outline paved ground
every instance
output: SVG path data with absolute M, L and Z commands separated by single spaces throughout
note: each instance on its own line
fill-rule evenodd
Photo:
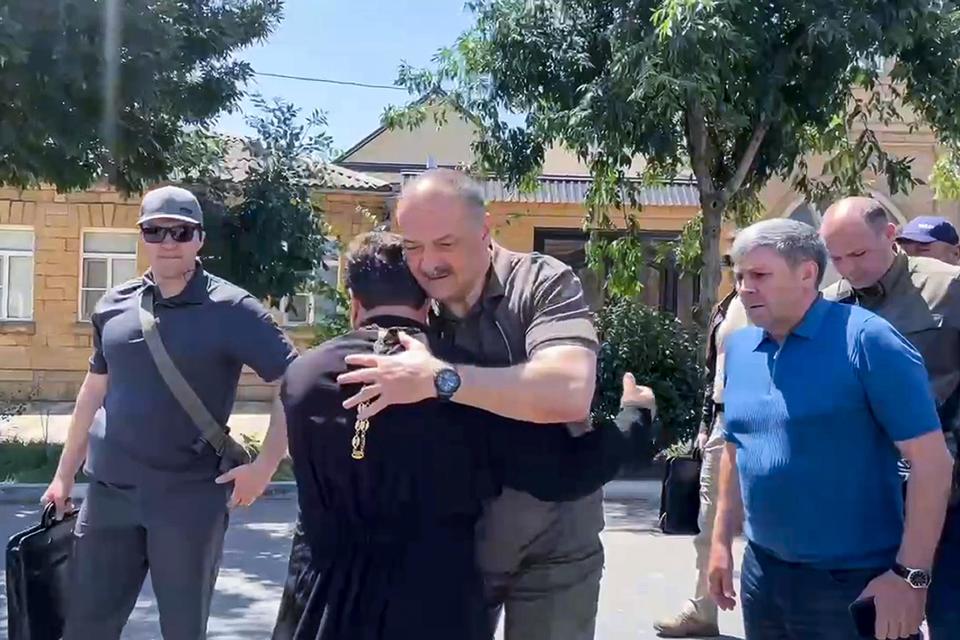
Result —
M 692 589 L 693 569 L 693 552 L 690 538 L 660 536 L 654 531 L 659 487 L 657 482 L 646 482 L 641 491 L 628 498 L 609 499 L 606 504 L 607 530 L 604 535 L 607 557 L 600 607 L 597 640 L 644 640 L 655 637 L 651 629 L 654 619 L 673 613 Z M 262 500 L 249 510 L 236 513 L 227 538 L 223 569 L 217 587 L 209 630 L 211 640 L 262 640 L 269 637 L 281 593 L 289 544 L 290 523 L 295 513 L 295 502 L 290 496 Z M 160 639 L 155 602 L 148 583 L 124 635 L 124 640 L 156 640 Z M 37 516 L 35 508 L 0 504 L 0 541 L 32 524 Z M 736 612 L 722 616 L 721 625 L 729 640 L 743 638 L 742 625 Z M 0 638 L 6 637 L 6 600 L 0 589 Z

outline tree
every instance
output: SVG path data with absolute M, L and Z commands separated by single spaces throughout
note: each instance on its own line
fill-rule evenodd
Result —
M 170 153 L 176 146 L 185 126 L 205 125 L 224 110 L 233 108 L 241 94 L 241 86 L 252 72 L 250 66 L 231 57 L 240 49 L 265 38 L 280 20 L 282 0 L 7 0 L 0 5 L 0 165 L 0 184 L 27 187 L 49 182 L 64 190 L 84 188 L 104 177 L 123 190 L 137 191 L 147 182 L 166 176 L 171 168 Z
M 691 174 L 699 190 L 701 214 L 683 234 L 697 244 L 697 252 L 682 246 L 683 267 L 702 268 L 700 319 L 714 304 L 719 282 L 719 237 L 723 217 L 750 218 L 758 212 L 758 193 L 773 176 L 787 179 L 812 200 L 863 191 L 867 180 L 884 179 L 893 194 L 916 185 L 909 158 L 896 158 L 881 147 L 873 127 L 905 119 L 903 105 L 948 137 L 960 131 L 960 119 L 954 107 L 960 91 L 960 18 L 953 1 L 881 0 L 874 2 L 817 0 L 478 0 L 468 3 L 476 18 L 474 26 L 436 56 L 434 69 L 422 70 L 401 66 L 399 81 L 415 94 L 434 92 L 478 127 L 474 148 L 483 168 L 523 187 L 539 173 L 546 148 L 558 143 L 570 149 L 589 165 L 593 179 L 585 227 L 594 230 L 611 227 L 611 215 L 623 215 L 627 235 L 592 251 L 594 263 L 607 266 L 607 282 L 617 294 L 633 294 L 637 281 L 634 271 L 642 254 L 636 232 L 637 187 Z M 417 106 L 388 110 L 384 120 L 394 127 L 421 123 L 428 110 Z M 811 176 L 806 162 L 811 155 L 826 156 L 825 177 Z M 638 155 L 646 160 L 641 175 L 629 175 L 629 166 Z M 882 74 L 877 60 L 895 60 L 888 78 Z
M 251 139 L 224 138 L 197 130 L 185 135 L 175 154 L 178 179 L 197 193 L 205 213 L 207 232 L 204 264 L 210 271 L 241 286 L 257 297 L 278 305 L 280 299 L 304 291 L 305 287 L 325 287 L 315 282 L 318 269 L 324 268 L 323 259 L 335 250 L 326 238 L 327 231 L 320 207 L 314 200 L 313 189 L 322 182 L 326 159 L 331 153 L 331 139 L 325 132 L 326 120 L 322 113 L 314 112 L 301 122 L 299 109 L 281 101 L 267 102 L 255 95 L 252 100 L 259 113 L 247 117 L 247 123 L 257 134 Z

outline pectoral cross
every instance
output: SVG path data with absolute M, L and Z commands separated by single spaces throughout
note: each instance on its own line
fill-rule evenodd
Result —
M 366 435 L 370 422 L 366 419 L 360 419 L 359 414 L 367 407 L 367 403 L 361 403 L 358 407 L 358 416 L 355 422 L 355 433 L 352 439 L 352 458 L 356 460 L 361 460 L 365 458 Z

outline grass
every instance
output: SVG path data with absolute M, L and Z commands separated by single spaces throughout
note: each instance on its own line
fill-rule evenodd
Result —
M 39 483 L 44 484 L 50 482 L 56 470 L 62 448 L 61 444 L 49 444 L 38 441 L 25 442 L 16 439 L 0 441 L 0 482 L 17 483 Z M 292 481 L 294 477 L 289 459 L 284 459 L 273 477 L 273 481 Z M 83 476 L 79 473 L 76 480 L 83 481 Z
M 7 440 L 0 443 L 0 482 L 31 483 L 45 483 L 50 481 L 56 469 L 62 447 L 58 444 L 48 444 L 41 442 L 25 442 L 18 440 Z

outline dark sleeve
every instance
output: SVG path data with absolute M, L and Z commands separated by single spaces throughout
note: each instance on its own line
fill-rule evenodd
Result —
M 297 488 L 297 497 L 302 525 L 307 532 L 316 531 L 319 524 L 317 520 L 317 512 L 321 507 L 319 477 L 314 468 L 315 455 L 311 454 L 311 443 L 309 430 L 310 424 L 302 424 L 304 394 L 301 390 L 291 393 L 291 382 L 296 386 L 302 386 L 303 381 L 291 369 L 291 377 L 297 377 L 295 381 L 286 376 L 281 383 L 280 397 L 284 410 L 287 423 L 288 447 Z
M 91 317 L 92 332 L 93 352 L 89 360 L 89 372 L 94 374 L 105 375 L 108 373 L 107 362 L 103 353 L 102 338 L 102 332 L 103 316 L 95 310 Z
M 616 417 L 615 422 L 621 432 L 626 434 L 638 429 L 650 431 L 651 436 L 651 440 L 655 440 L 656 436 L 653 432 L 654 419 L 652 421 L 650 409 L 629 405 L 621 406 L 620 411 Z
M 594 326 L 592 314 L 587 304 L 580 280 L 569 267 L 560 263 L 556 266 L 545 262 L 539 270 L 534 286 L 532 318 L 525 335 L 527 356 L 532 356 L 537 350 L 548 346 L 563 345 L 583 346 L 595 351 L 600 347 Z
M 707 434 L 711 432 L 712 427 L 715 416 L 715 404 L 713 399 L 716 371 L 717 351 L 715 338 L 716 332 L 715 328 L 708 337 L 707 353 L 705 361 L 704 371 L 703 399 L 701 411 L 701 419 L 699 428 L 699 432 Z
M 224 329 L 229 332 L 228 341 L 235 358 L 252 369 L 266 382 L 272 382 L 280 378 L 297 355 L 295 347 L 262 304 L 251 296 L 246 296 L 233 307 L 233 322 L 229 328 Z

